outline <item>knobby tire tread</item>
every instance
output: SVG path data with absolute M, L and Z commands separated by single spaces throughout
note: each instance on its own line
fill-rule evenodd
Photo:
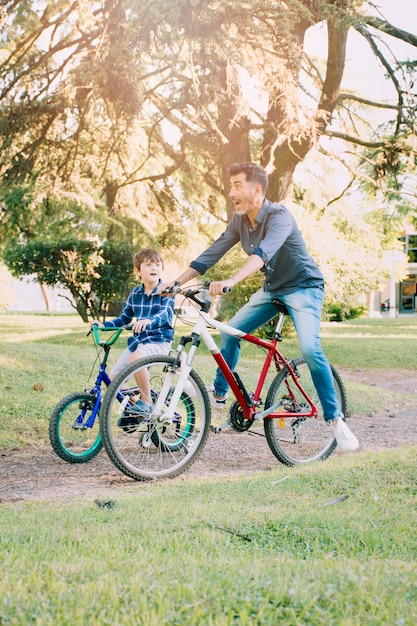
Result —
M 299 463 L 295 461 L 282 450 L 279 444 L 275 439 L 272 427 L 273 420 L 264 419 L 264 430 L 268 445 L 276 458 L 283 464 L 290 467 Z M 341 408 L 346 420 L 347 410 L 347 397 L 346 390 L 340 375 L 334 367 L 330 364 L 336 389 L 339 390 L 339 394 L 341 402 Z M 272 382 L 268 391 L 266 405 L 266 409 L 273 403 L 268 400 L 273 398 L 289 374 L 288 369 L 284 367 L 276 376 Z M 326 460 L 334 451 L 337 445 L 335 439 L 323 452 L 318 460 Z M 292 361 L 296 367 L 306 364 L 303 357 L 298 357 Z M 324 419 L 320 416 L 317 418 L 307 418 L 310 419 Z
M 123 473 L 133 479 L 139 481 L 146 481 L 169 478 L 174 478 L 183 473 L 197 460 L 206 444 L 210 430 L 211 416 L 211 409 L 208 394 L 205 386 L 199 375 L 192 369 L 188 377 L 193 379 L 199 388 L 202 395 L 206 417 L 203 435 L 198 445 L 189 456 L 188 460 L 179 467 L 175 467 L 161 475 L 149 476 L 142 474 L 140 470 L 133 472 L 121 461 L 117 452 L 113 449 L 112 438 L 109 432 L 112 406 L 119 387 L 128 376 L 132 374 L 137 369 L 139 361 L 136 361 L 122 370 L 114 379 L 108 388 L 104 397 L 101 409 L 100 420 L 100 427 L 102 442 L 111 462 Z M 174 357 L 166 356 L 153 356 L 140 359 L 142 366 L 160 363 L 164 363 L 169 366 L 174 364 L 176 360 Z

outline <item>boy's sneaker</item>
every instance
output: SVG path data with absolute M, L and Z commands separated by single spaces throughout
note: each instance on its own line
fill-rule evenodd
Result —
M 152 406 L 148 404 L 141 400 L 138 400 L 133 406 L 129 408 L 130 412 L 131 412 L 138 416 L 143 418 L 149 416 L 152 411 Z
M 227 395 L 222 396 L 218 396 L 214 390 L 214 386 L 209 386 L 211 387 L 207 387 L 207 390 L 211 406 L 219 410 L 222 410 L 226 408 L 226 405 Z
M 146 403 L 140 400 L 133 405 L 125 408 L 124 414 L 117 422 L 117 426 L 121 428 L 126 432 L 134 432 L 139 424 L 152 412 L 152 407 Z
M 330 424 L 334 436 L 341 451 L 346 452 L 352 452 L 358 449 L 360 444 L 358 440 L 354 434 L 350 430 L 343 419 L 340 417 L 336 419 L 331 421 Z

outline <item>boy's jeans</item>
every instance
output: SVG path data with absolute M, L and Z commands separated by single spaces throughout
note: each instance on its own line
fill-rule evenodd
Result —
M 271 301 L 278 297 L 287 307 L 295 327 L 303 357 L 308 365 L 323 409 L 325 421 L 333 420 L 342 415 L 338 399 L 335 391 L 331 369 L 321 347 L 320 340 L 320 324 L 324 295 L 324 291 L 320 288 L 314 287 L 299 290 L 290 294 L 281 295 L 274 291 L 266 291 L 262 288 L 253 294 L 249 300 L 232 318 L 228 324 L 247 333 L 251 333 L 277 315 L 278 311 Z M 221 338 L 221 353 L 233 372 L 236 367 L 240 352 L 240 340 L 222 333 Z M 215 393 L 220 396 L 225 395 L 228 389 L 228 384 L 218 368 L 214 382 Z

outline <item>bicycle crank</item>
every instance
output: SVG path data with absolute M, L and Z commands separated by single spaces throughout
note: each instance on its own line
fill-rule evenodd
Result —
M 229 409 L 229 415 L 230 425 L 235 431 L 239 432 L 243 432 L 248 430 L 253 424 L 253 420 L 249 420 L 244 418 L 242 409 L 240 404 L 235 400 Z

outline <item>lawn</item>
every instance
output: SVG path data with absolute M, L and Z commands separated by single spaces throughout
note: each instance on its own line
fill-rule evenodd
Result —
M 157 626 L 161 624 L 237 626 L 270 625 L 358 625 L 414 626 L 417 622 L 417 581 L 415 532 L 417 497 L 415 473 L 415 449 L 400 449 L 383 453 L 365 453 L 292 469 L 279 467 L 267 473 L 229 479 L 205 480 L 182 480 L 137 484 L 136 493 L 123 494 L 115 488 L 113 499 L 96 503 L 91 497 L 69 502 L 21 502 L 1 505 L 0 568 L 0 622 L 2 626 L 107 624 Z
M 53 408 L 62 397 L 73 391 L 81 391 L 92 386 L 97 368 L 97 352 L 91 336 L 87 337 L 88 327 L 75 315 L 58 315 L 0 314 L 3 331 L 0 343 L 0 447 L 30 445 L 34 443 L 48 443 L 48 421 Z M 417 320 L 414 316 L 390 320 L 361 319 L 351 322 L 322 324 L 323 346 L 330 362 L 338 368 L 388 368 L 401 374 L 402 369 L 414 369 L 416 365 L 415 340 L 417 336 Z M 372 406 L 378 409 L 386 403 L 387 395 L 394 396 L 394 391 L 385 393 L 374 387 L 356 382 L 346 382 L 351 410 L 358 414 L 367 413 Z M 257 380 L 263 353 L 252 346 L 244 345 L 238 370 L 249 389 L 253 389 Z M 211 383 L 215 372 L 214 361 L 203 345 L 195 362 L 195 367 L 207 384 Z M 296 356 L 300 353 L 296 338 L 291 336 L 280 345 L 287 356 Z M 110 367 L 126 345 L 126 335 L 122 335 L 110 354 Z M 190 327 L 179 324 L 176 329 L 176 337 L 185 332 L 190 332 Z
M 412 446 L 393 450 L 332 457 L 328 461 L 295 468 L 280 466 L 261 474 L 229 478 L 197 480 L 184 477 L 171 481 L 136 483 L 128 492 L 115 488 L 110 500 L 84 496 L 68 501 L 0 502 L 0 626 L 109 625 L 253 626 L 257 625 L 414 626 L 417 622 L 417 549 L 414 529 L 417 519 L 416 450 Z M 0 447 L 19 447 L 47 442 L 48 417 L 54 404 L 68 392 L 84 388 L 90 376 L 96 353 L 87 329 L 75 315 L 3 315 L 0 348 Z M 411 348 L 415 343 L 417 322 L 412 318 L 401 320 L 364 320 L 323 326 L 323 343 L 330 360 L 341 369 L 355 366 L 398 369 L 416 367 Z M 256 357 L 250 352 L 242 354 L 242 369 L 247 377 L 256 376 Z M 208 383 L 213 372 L 209 355 L 203 350 L 197 365 Z M 298 351 L 294 338 L 283 343 L 288 353 Z M 124 345 L 123 338 L 113 352 L 113 360 Z M 362 388 L 353 400 L 360 405 Z

